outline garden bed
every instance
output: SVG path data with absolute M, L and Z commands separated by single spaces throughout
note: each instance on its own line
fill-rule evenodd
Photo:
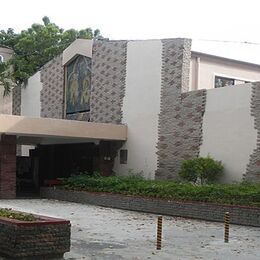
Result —
M 13 215 L 9 213 L 9 217 L 0 217 L 0 255 L 12 259 L 49 259 L 62 257 L 64 253 L 70 251 L 70 221 L 38 215 L 33 214 L 33 215 L 21 212 L 13 211 Z M 30 216 L 29 220 L 22 220 L 16 219 L 25 216 L 25 219 Z
M 223 221 L 224 213 L 228 211 L 231 215 L 231 223 L 256 226 L 260 227 L 260 184 L 240 183 L 242 184 L 220 184 L 196 185 L 189 183 L 179 183 L 172 181 L 146 180 L 139 177 L 121 177 L 113 176 L 109 177 L 91 176 L 84 174 L 64 179 L 63 186 L 51 188 L 43 187 L 41 190 L 41 196 L 46 198 L 62 200 L 81 203 L 85 203 L 109 207 L 168 215 L 202 219 L 214 221 Z
M 63 188 L 68 190 L 96 192 L 105 192 L 117 194 L 130 195 L 151 198 L 163 199 L 179 201 L 188 201 L 213 203 L 233 205 L 260 207 L 260 184 L 247 183 L 233 184 L 219 184 L 197 185 L 189 183 L 178 183 L 173 181 L 151 180 L 146 180 L 139 177 L 119 177 L 115 176 L 107 177 L 93 177 L 84 174 L 76 176 L 63 180 Z

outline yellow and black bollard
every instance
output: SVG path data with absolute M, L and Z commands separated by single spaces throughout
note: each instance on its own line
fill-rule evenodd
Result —
M 227 243 L 229 242 L 229 228 L 230 220 L 230 216 L 229 212 L 226 212 L 224 218 L 224 242 Z
M 157 250 L 161 250 L 162 236 L 162 216 L 160 216 L 158 217 L 157 228 Z

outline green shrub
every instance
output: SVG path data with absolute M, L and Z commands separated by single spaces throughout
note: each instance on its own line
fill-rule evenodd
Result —
M 195 158 L 188 160 L 186 160 L 182 162 L 181 169 L 179 173 L 180 177 L 186 181 L 195 183 L 199 181 L 202 184 L 215 182 L 223 173 L 224 168 L 221 162 L 215 160 L 210 157 L 202 158 L 204 157 L 197 157 L 199 158 Z
M 36 218 L 31 214 L 21 212 L 13 211 L 12 209 L 4 208 L 0 208 L 0 217 L 4 217 L 6 218 L 19 220 L 24 221 L 36 221 Z
M 195 185 L 191 183 L 178 183 L 174 181 L 164 180 L 146 180 L 136 176 L 122 177 L 113 176 L 109 177 L 94 177 L 86 175 L 77 175 L 64 180 L 64 188 L 70 190 L 114 193 L 147 197 L 154 198 L 169 199 L 181 201 L 194 201 L 218 203 L 241 205 L 248 205 L 260 207 L 260 184 L 240 183 L 242 184 L 215 184 Z

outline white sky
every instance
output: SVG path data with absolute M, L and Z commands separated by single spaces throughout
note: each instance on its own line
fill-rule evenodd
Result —
M 0 29 L 14 28 L 17 31 L 27 28 L 33 23 L 41 23 L 41 18 L 46 15 L 56 24 L 65 29 L 73 28 L 78 29 L 82 29 L 88 27 L 99 28 L 103 36 L 112 39 L 152 39 L 182 37 L 193 38 L 193 50 L 209 53 L 232 58 L 239 59 L 260 64 L 260 0 L 246 0 L 248 1 L 234 0 L 91 0 L 40 0 L 10 0 L 8 1 L 0 0 Z M 199 39 L 251 42 L 259 43 L 258 45 L 233 43 L 224 43 L 205 41 Z

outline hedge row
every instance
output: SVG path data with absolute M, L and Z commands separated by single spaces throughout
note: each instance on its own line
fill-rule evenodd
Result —
M 140 196 L 175 200 L 182 201 L 193 201 L 217 203 L 239 205 L 247 205 L 260 207 L 260 184 L 251 184 L 247 183 L 235 184 L 220 184 L 200 185 L 196 185 L 188 183 L 179 183 L 172 181 L 145 180 L 138 177 L 118 177 L 114 176 L 110 177 L 93 177 L 86 175 L 79 175 L 63 180 L 64 188 L 72 190 L 78 190 L 100 192 L 118 193 L 128 195 L 136 195 Z

